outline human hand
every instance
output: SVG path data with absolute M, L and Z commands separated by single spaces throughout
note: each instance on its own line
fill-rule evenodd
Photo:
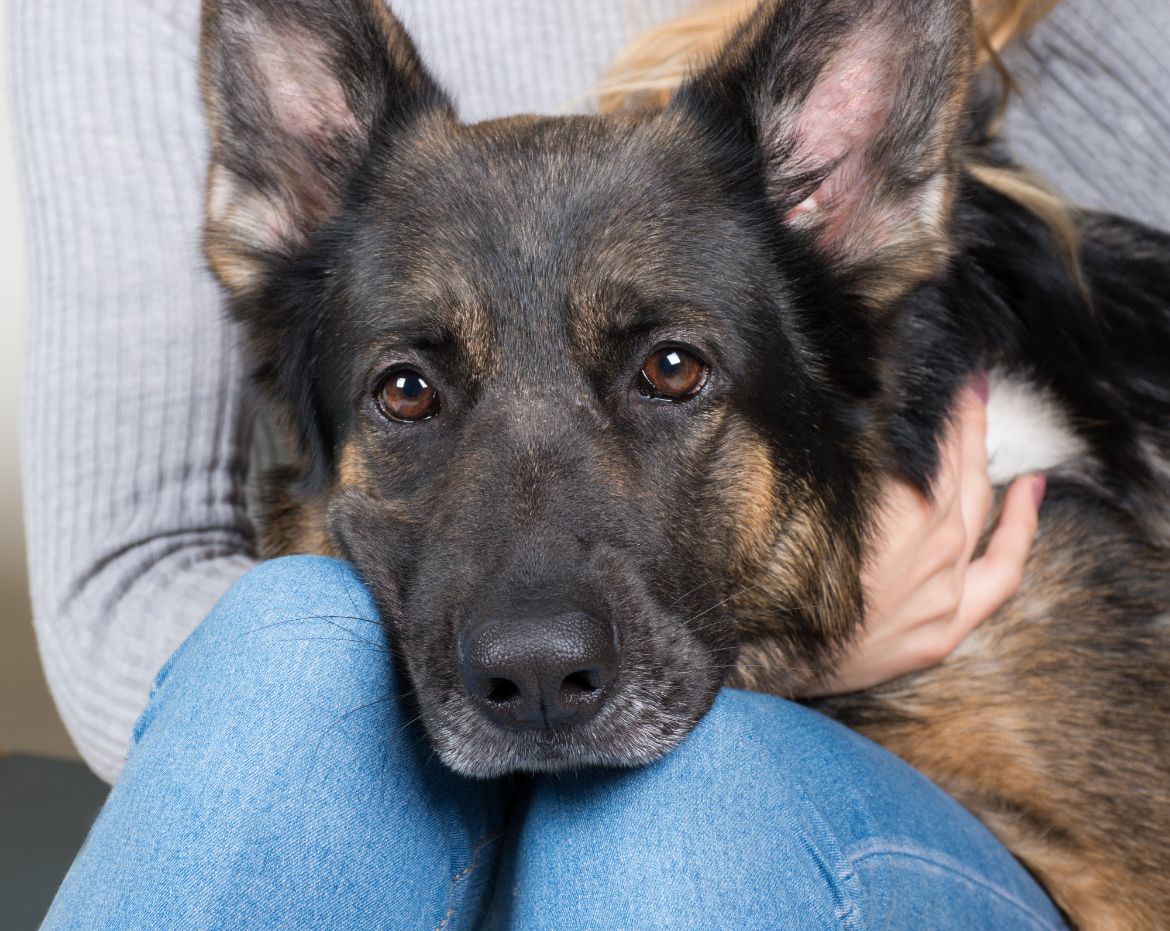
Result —
M 979 559 L 971 561 L 994 497 L 987 471 L 986 438 L 987 376 L 978 376 L 961 394 L 958 416 L 943 445 L 935 498 L 931 502 L 905 480 L 891 477 L 886 487 L 881 531 L 862 571 L 866 608 L 861 631 L 842 656 L 832 676 L 815 684 L 808 697 L 855 692 L 943 662 L 970 632 L 1000 608 L 1017 591 L 1037 528 L 1038 510 L 1046 488 L 1044 474 L 1020 477 L 1007 490 L 999 523 Z

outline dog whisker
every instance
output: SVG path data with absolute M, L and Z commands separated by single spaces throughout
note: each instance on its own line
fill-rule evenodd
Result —
M 693 594 L 701 589 L 717 582 L 724 582 L 727 578 L 712 578 L 694 587 L 678 597 L 666 607 L 668 610 L 675 607 L 681 602 Z
M 730 601 L 734 599 L 742 596 L 762 587 L 765 583 L 761 582 L 745 588 L 726 597 L 690 618 L 688 622 L 693 622 L 713 611 Z
M 349 637 L 338 637 L 318 636 L 316 637 L 300 637 L 282 638 L 282 642 L 323 642 L 350 643 L 370 648 L 371 650 L 388 655 L 392 654 L 390 650 L 376 643 L 359 638 Z
M 321 734 L 313 754 L 314 759 L 318 756 L 325 740 L 334 730 L 355 714 L 394 701 L 394 696 L 385 696 L 385 697 L 368 702 L 351 709 L 334 720 Z
M 381 626 L 381 621 L 373 620 L 365 617 L 336 614 L 329 615 L 310 615 L 283 619 L 251 627 L 237 636 L 242 637 L 285 625 L 303 623 L 314 621 L 335 621 L 348 620 L 374 624 Z
M 401 730 L 405 731 L 422 720 L 423 718 L 423 714 L 419 713 L 407 721 L 402 725 Z
M 774 670 L 795 671 L 804 673 L 808 673 L 814 671 L 809 667 L 793 666 L 789 665 L 764 663 L 764 664 L 731 663 L 717 666 L 715 668 L 727 670 L 746 669 L 755 669 Z

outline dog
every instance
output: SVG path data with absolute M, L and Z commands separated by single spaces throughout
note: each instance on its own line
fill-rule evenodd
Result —
M 1075 211 L 1076 253 L 1030 208 L 985 179 L 1015 172 L 989 138 L 977 88 L 968 0 L 768 0 L 659 111 L 599 116 L 521 117 L 463 126 L 401 26 L 379 0 L 205 0 L 200 68 L 212 139 L 204 250 L 246 335 L 259 382 L 285 414 L 301 458 L 275 476 L 263 551 L 332 553 L 353 561 L 375 597 L 437 754 L 469 776 L 647 763 L 672 749 L 700 719 L 723 684 L 794 697 L 828 674 L 862 619 L 861 557 L 875 530 L 882 477 L 897 471 L 927 493 L 958 390 L 975 370 L 991 371 L 990 431 L 1000 479 L 1042 467 L 1050 478 L 1039 531 L 1019 593 L 939 667 L 817 705 L 909 761 L 982 819 L 1042 883 L 1077 928 L 1156 928 L 1170 918 L 1170 236 L 1112 216 Z

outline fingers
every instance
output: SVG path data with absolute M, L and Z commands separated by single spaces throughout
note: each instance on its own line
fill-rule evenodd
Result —
M 982 557 L 969 565 L 965 582 L 963 601 L 957 616 L 957 626 L 962 636 L 988 618 L 1010 598 L 1019 587 L 1038 526 L 1038 512 L 1046 487 L 1045 475 L 1039 474 L 1017 479 L 1006 493 L 1001 518 Z
M 866 558 L 862 582 L 870 594 L 889 596 L 902 592 L 922 594 L 929 584 L 933 596 L 941 586 L 951 591 L 948 609 L 938 611 L 950 620 L 959 608 L 963 577 L 985 522 L 994 495 L 986 473 L 986 375 L 976 375 L 959 396 L 955 416 L 939 447 L 939 463 L 931 498 L 927 498 L 911 483 L 893 476 L 888 477 L 879 514 L 879 533 Z M 877 604 L 891 599 L 878 597 Z
M 1038 510 L 1046 488 L 1043 474 L 1019 478 L 1006 493 L 1001 518 L 982 557 L 969 565 L 963 560 L 960 577 L 961 595 L 954 595 L 947 586 L 956 579 L 936 575 L 917 591 L 909 613 L 920 622 L 882 637 L 879 631 L 870 631 L 861 637 L 830 678 L 819 685 L 810 695 L 836 694 L 867 688 L 907 673 L 918 671 L 941 663 L 959 646 L 969 633 L 998 610 L 1018 589 L 1038 525 Z
M 973 629 L 996 612 L 1018 589 L 1037 528 L 1039 506 L 1045 487 L 1043 475 L 1022 477 L 1006 492 L 1002 513 L 982 558 L 970 561 L 981 536 L 994 495 L 987 471 L 986 434 L 987 376 L 976 376 L 959 397 L 955 419 L 939 450 L 939 468 L 933 497 L 929 500 L 909 483 L 895 478 L 886 483 L 879 532 L 861 575 L 866 597 L 866 619 L 859 636 L 840 659 L 832 675 L 809 694 L 831 694 L 861 689 L 943 662 Z
M 958 609 L 958 595 L 962 590 L 962 578 L 980 538 L 993 498 L 993 491 L 987 472 L 986 431 L 986 375 L 977 377 L 960 395 L 955 420 L 940 450 L 940 471 L 933 505 L 938 519 L 938 529 L 927 559 L 936 563 L 938 570 L 952 575 L 956 595 L 953 608 Z
M 986 443 L 987 421 L 985 397 L 973 386 L 967 390 L 962 404 L 958 426 L 962 448 L 959 481 L 959 512 L 965 535 L 961 568 L 965 569 L 982 533 L 993 498 L 993 489 L 988 475 Z
M 940 466 L 934 494 L 935 508 L 943 522 L 952 523 L 957 545 L 952 560 L 965 563 L 973 550 L 992 499 L 992 490 L 987 475 L 986 433 L 987 425 L 986 407 L 987 389 L 987 375 L 977 375 L 961 393 L 955 419 L 940 449 Z
M 978 397 L 969 389 L 964 389 L 960 396 L 959 407 L 954 420 L 944 436 L 940 449 L 939 463 L 932 491 L 932 495 L 935 511 L 944 518 L 950 513 L 960 489 L 964 458 L 965 436 L 969 430 L 971 420 L 978 415 Z

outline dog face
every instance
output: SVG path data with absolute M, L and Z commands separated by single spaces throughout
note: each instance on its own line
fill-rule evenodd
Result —
M 874 360 L 896 326 L 896 303 L 942 265 L 955 171 L 954 137 L 968 69 L 966 4 L 957 0 L 795 3 L 763 7 L 707 72 L 697 75 L 663 112 L 618 117 L 522 118 L 463 127 L 398 24 L 376 0 L 217 0 L 206 4 L 202 67 L 213 141 L 207 213 L 206 251 L 248 332 L 261 379 L 287 412 L 306 457 L 279 524 L 309 546 L 350 557 L 374 593 L 409 674 L 428 733 L 445 762 L 471 775 L 650 761 L 682 739 L 728 680 L 789 694 L 821 674 L 860 616 L 858 569 L 873 472 L 884 451 L 878 426 L 884 375 Z

